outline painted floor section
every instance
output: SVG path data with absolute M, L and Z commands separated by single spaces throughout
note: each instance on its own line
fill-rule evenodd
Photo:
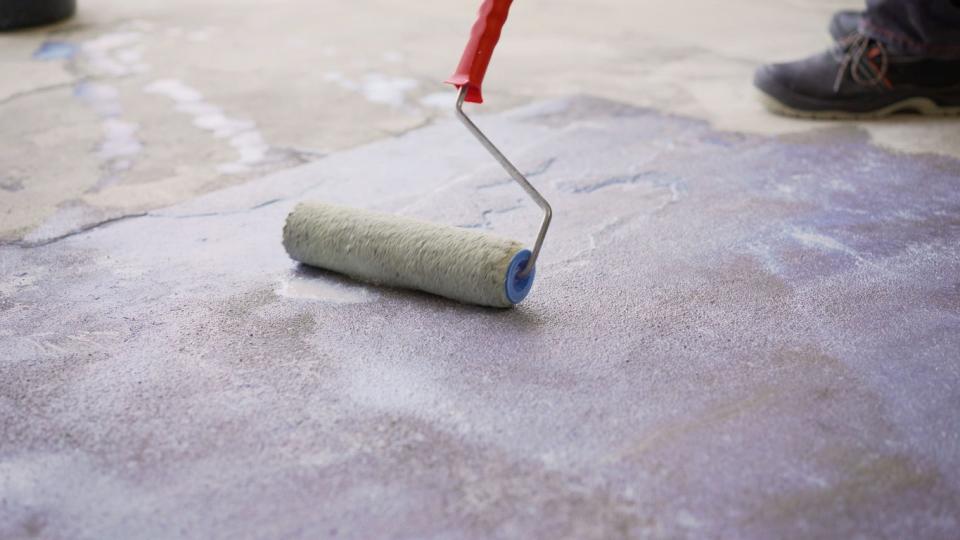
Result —
M 779 136 L 719 130 L 707 121 L 593 97 L 547 99 L 476 119 L 552 202 L 556 213 L 529 300 L 506 311 L 467 306 L 419 293 L 366 286 L 291 262 L 280 245 L 283 219 L 297 201 L 311 199 L 384 210 L 531 241 L 541 216 L 461 125 L 446 120 L 159 209 L 146 209 L 87 230 L 42 224 L 0 250 L 0 538 L 317 537 L 321 538 L 703 538 L 950 538 L 960 523 L 960 160 L 943 155 L 898 153 L 880 148 L 855 124 L 819 124 L 817 129 Z M 171 82 L 151 86 L 156 95 L 204 106 L 188 89 Z

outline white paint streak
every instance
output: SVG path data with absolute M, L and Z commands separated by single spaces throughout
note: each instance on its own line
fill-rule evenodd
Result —
M 238 161 L 217 165 L 217 171 L 226 174 L 237 174 L 249 171 L 252 167 L 265 161 L 269 150 L 269 146 L 252 120 L 234 118 L 226 115 L 221 108 L 206 101 L 200 92 L 176 79 L 162 79 L 153 82 L 144 87 L 144 92 L 163 95 L 174 101 L 176 110 L 191 116 L 196 127 L 212 133 L 214 137 L 227 139 L 229 144 L 238 154 Z
M 149 93 L 157 93 L 165 95 L 178 103 L 189 102 L 198 102 L 203 100 L 202 95 L 197 91 L 187 86 L 178 80 L 172 79 L 165 79 L 161 80 L 157 80 L 145 87 L 145 91 Z
M 407 93 L 420 86 L 418 81 L 409 78 L 393 77 L 378 73 L 369 73 L 363 76 L 362 80 L 358 82 L 345 77 L 341 72 L 333 71 L 325 74 L 325 80 L 334 83 L 347 90 L 359 93 L 370 102 L 398 107 L 405 103 Z
M 115 86 L 107 84 L 95 82 L 81 82 L 74 88 L 74 95 L 88 106 L 99 116 L 103 118 L 119 117 L 122 113 L 122 107 L 119 100 L 119 93 Z
M 365 76 L 361 92 L 370 102 L 381 103 L 395 106 L 399 106 L 403 104 L 405 100 L 407 92 L 416 88 L 419 84 L 416 80 L 405 78 L 393 78 L 378 74 L 369 74 Z
M 81 45 L 81 50 L 88 69 L 95 74 L 111 76 L 121 76 L 136 73 L 143 73 L 149 70 L 149 66 L 142 62 L 142 33 L 134 31 L 108 33 L 86 42 Z
M 101 130 L 103 137 L 97 147 L 97 153 L 103 173 L 99 186 L 119 181 L 117 174 L 130 169 L 133 165 L 136 157 L 144 147 L 138 136 L 139 124 L 121 118 L 123 111 L 119 91 L 116 87 L 106 83 L 81 81 L 75 85 L 74 95 L 94 111 L 101 119 Z M 105 77 L 118 77 L 147 72 L 150 66 L 143 61 L 143 33 L 139 31 L 123 31 L 104 34 L 81 44 L 79 59 L 84 72 L 91 75 Z
M 419 104 L 426 107 L 448 110 L 452 112 L 453 110 L 456 99 L 456 94 L 451 91 L 447 92 L 437 92 L 425 95 L 418 100 Z
M 128 170 L 132 165 L 132 158 L 141 152 L 143 147 L 137 136 L 139 124 L 114 118 L 108 118 L 102 124 L 104 138 L 98 149 L 98 156 L 111 172 L 118 172 Z
M 97 147 L 97 154 L 105 177 L 100 181 L 117 181 L 116 174 L 130 169 L 136 156 L 142 151 L 143 146 L 138 136 L 139 124 L 121 119 L 123 110 L 119 98 L 119 92 L 115 87 L 107 84 L 82 82 L 75 87 L 75 96 L 93 110 L 101 119 L 102 139 Z

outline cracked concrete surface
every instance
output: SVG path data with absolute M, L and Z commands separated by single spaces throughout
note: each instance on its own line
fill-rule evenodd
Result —
M 0 241 L 53 238 L 94 223 L 158 208 L 386 136 L 395 136 L 447 116 L 452 98 L 440 82 L 454 66 L 476 8 L 474 0 L 421 2 L 412 14 L 406 5 L 376 0 L 349 3 L 282 0 L 265 5 L 251 0 L 145 0 L 132 3 L 109 0 L 84 0 L 77 18 L 58 26 L 0 35 L 0 67 L 18 75 L 0 80 L 1 186 L 19 186 L 0 192 Z M 586 94 L 708 120 L 721 129 L 759 133 L 805 132 L 820 126 L 816 123 L 782 119 L 767 114 L 755 100 L 750 83 L 752 69 L 761 62 L 792 58 L 827 46 L 826 22 L 832 10 L 856 4 L 836 1 L 772 3 L 750 0 L 720 4 L 703 0 L 674 5 L 655 2 L 530 0 L 516 6 L 488 80 L 488 109 L 501 110 L 540 98 Z M 925 118 L 859 124 L 878 144 L 909 152 L 960 155 L 960 133 L 952 123 Z
M 283 218 L 298 201 L 312 199 L 393 212 L 531 241 L 541 218 L 537 209 L 450 114 L 453 93 L 438 83 L 454 65 L 476 6 L 472 0 L 417 3 L 214 0 L 80 0 L 80 17 L 59 26 L 1 35 L 0 84 L 0 538 L 304 537 L 653 538 L 952 538 L 960 525 L 960 136 L 956 122 L 903 118 L 888 122 L 822 123 L 772 118 L 753 100 L 748 82 L 753 65 L 823 47 L 828 13 L 849 3 L 813 2 L 517 2 L 484 91 L 489 103 L 470 113 L 554 204 L 555 216 L 529 300 L 512 311 L 486 310 L 412 292 L 366 286 L 291 262 L 280 245 Z
M 708 123 L 588 97 L 545 101 L 478 120 L 553 201 L 556 216 L 531 298 L 515 310 L 499 311 L 462 305 L 424 294 L 370 287 L 291 263 L 279 245 L 283 218 L 297 201 L 311 198 L 407 214 L 453 225 L 477 226 L 521 240 L 533 235 L 540 215 L 461 127 L 450 120 L 187 201 L 42 245 L 0 247 L 0 419 L 0 528 L 2 537 L 84 538 L 139 537 L 665 537 L 951 537 L 960 523 L 960 361 L 960 162 L 948 157 L 903 155 L 874 147 L 863 129 L 843 125 L 808 134 L 773 137 L 715 130 Z M 398 187 L 397 170 L 420 170 Z

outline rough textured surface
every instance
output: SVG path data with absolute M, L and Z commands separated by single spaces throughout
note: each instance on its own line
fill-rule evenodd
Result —
M 406 2 L 378 0 L 82 0 L 77 17 L 61 25 L 0 36 L 0 242 L 45 241 L 106 221 L 142 213 L 446 118 L 452 110 L 451 90 L 440 83 L 456 66 L 479 0 L 418 0 L 415 13 Z M 583 93 L 710 121 L 717 128 L 755 133 L 797 133 L 820 129 L 820 123 L 789 120 L 766 113 L 749 83 L 758 63 L 791 59 L 828 46 L 827 22 L 834 9 L 862 7 L 862 0 L 737 1 L 586 0 L 525 0 L 514 5 L 485 86 L 486 107 L 502 110 L 538 99 Z M 898 118 L 857 124 L 876 143 L 902 151 L 960 156 L 960 131 L 953 122 L 934 119 Z
M 0 247 L 0 538 L 259 537 L 522 537 L 951 538 L 960 522 L 960 162 L 943 156 L 894 154 L 871 145 L 862 131 L 848 125 L 777 138 L 718 131 L 701 122 L 589 97 L 542 103 L 477 120 L 544 192 L 557 211 L 532 296 L 515 310 L 503 311 L 467 306 L 423 294 L 363 286 L 294 265 L 279 243 L 284 218 L 299 200 L 309 199 L 394 212 L 523 239 L 535 233 L 540 213 L 459 124 L 448 121 L 138 217 L 128 218 L 45 244 Z
M 513 305 L 506 293 L 505 285 L 509 266 L 513 258 L 524 247 L 517 242 L 461 227 L 442 226 L 401 216 L 312 202 L 299 204 L 287 218 L 283 231 L 283 246 L 293 259 L 312 266 L 340 273 L 369 283 L 425 291 L 463 302 L 492 307 L 509 307 Z

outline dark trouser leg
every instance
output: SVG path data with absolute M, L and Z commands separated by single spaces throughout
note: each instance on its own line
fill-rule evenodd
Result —
M 860 29 L 866 34 L 886 44 L 891 51 L 902 54 L 945 59 L 960 59 L 960 0 L 867 0 L 867 7 Z

